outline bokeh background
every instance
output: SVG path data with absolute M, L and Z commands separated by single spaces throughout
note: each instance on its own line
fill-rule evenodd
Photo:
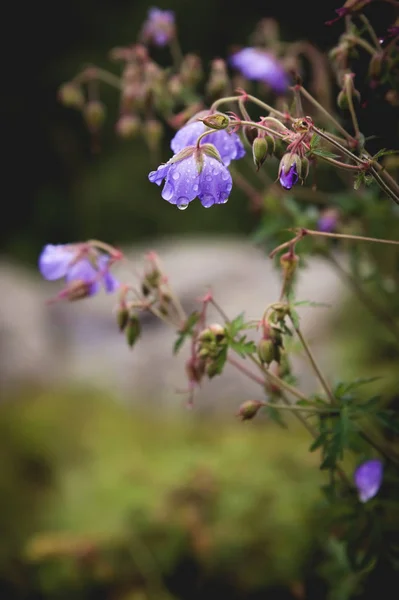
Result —
M 209 282 L 219 288 L 229 309 L 252 307 L 253 315 L 278 290 L 278 277 L 262 267 L 263 255 L 245 241 L 256 228 L 258 218 L 241 192 L 235 190 L 227 206 L 206 210 L 195 202 L 183 213 L 162 200 L 157 187 L 148 183 L 148 172 L 157 166 L 141 140 L 119 140 L 114 129 L 119 102 L 112 89 L 103 88 L 108 115 L 96 153 L 80 114 L 57 102 L 57 89 L 87 63 L 114 68 L 108 57 L 109 49 L 134 42 L 152 2 L 128 0 L 73 0 L 60 4 L 45 0 L 35 4 L 6 6 L 10 31 L 5 54 L 0 112 L 3 149 L 3 210 L 0 226 L 2 298 L 0 383 L 3 399 L 0 411 L 0 597 L 7 599 L 100 599 L 121 600 L 221 598 L 242 599 L 345 598 L 356 586 L 339 544 L 326 538 L 317 457 L 307 452 L 308 440 L 289 420 L 289 429 L 277 429 L 264 420 L 242 424 L 233 417 L 240 401 L 255 393 L 254 387 L 237 387 L 235 378 L 203 392 L 204 407 L 187 412 L 175 388 L 185 383 L 167 357 L 157 352 L 161 339 L 170 344 L 157 324 L 147 323 L 151 333 L 149 344 L 130 353 L 116 332 L 109 299 L 96 299 L 91 306 L 45 307 L 45 300 L 55 289 L 36 275 L 37 256 L 44 244 L 98 238 L 129 249 L 135 258 L 146 247 L 164 248 L 167 262 L 189 307 Z M 156 5 L 176 11 L 182 49 L 200 54 L 205 66 L 215 56 L 225 57 L 233 44 L 244 45 L 260 18 L 273 17 L 279 22 L 283 40 L 307 39 L 325 52 L 335 44 L 342 25 L 325 26 L 340 4 L 335 1 L 284 3 L 246 2 L 236 7 L 219 0 L 195 2 L 171 0 Z M 377 134 L 379 147 L 395 147 L 397 131 L 391 126 L 395 110 L 359 81 L 362 92 L 361 128 L 365 135 Z M 343 289 L 336 276 L 316 266 L 303 284 L 314 300 L 339 299 Z M 374 23 L 383 30 L 387 16 L 383 5 L 373 12 Z M 312 326 L 316 341 L 326 333 L 323 314 Z M 168 129 L 159 156 L 163 162 L 169 157 Z M 211 407 L 215 396 L 223 396 L 225 409 L 220 413 Z M 167 50 L 154 52 L 161 65 L 168 62 Z M 341 595 L 328 595 L 332 581 Z M 259 295 L 247 293 L 258 285 Z M 167 374 L 154 379 L 154 370 Z

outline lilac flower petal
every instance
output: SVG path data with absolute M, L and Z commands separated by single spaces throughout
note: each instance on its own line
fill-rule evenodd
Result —
M 206 136 L 204 142 L 209 143 L 214 145 L 218 151 L 224 164 L 228 166 L 232 160 L 241 159 L 245 154 L 245 149 L 239 137 L 236 133 L 229 133 L 225 130 L 219 130 Z M 188 123 L 177 132 L 171 142 L 171 149 L 176 153 L 180 151 L 184 148 L 190 145 L 195 145 L 200 135 L 206 130 L 206 126 L 200 121 L 193 121 Z
M 290 190 L 298 181 L 299 177 L 297 171 L 296 165 L 294 162 L 286 173 L 282 168 L 279 179 L 281 186 L 285 189 Z
M 164 199 L 173 204 L 175 204 L 180 208 L 186 208 L 191 201 L 197 196 L 199 188 L 199 175 L 198 166 L 193 154 L 185 159 L 174 163 L 171 165 L 166 178 L 164 187 L 161 194 Z
M 153 183 L 155 183 L 159 186 L 160 186 L 163 180 L 167 175 L 171 166 L 170 160 L 168 163 L 160 165 L 156 171 L 154 171 L 150 172 L 148 176 L 149 180 Z
M 357 490 L 358 490 L 359 500 L 364 503 L 373 498 L 378 492 L 382 484 L 383 472 L 383 463 L 378 459 L 371 459 L 361 464 L 355 471 L 354 476 L 354 480 Z
M 215 204 L 224 204 L 228 199 L 232 186 L 232 179 L 230 173 L 226 167 L 216 159 L 206 155 L 205 154 L 203 168 L 200 177 L 199 185 L 200 189 L 198 196 L 203 206 L 207 208 Z
M 39 270 L 43 277 L 48 280 L 55 280 L 65 276 L 69 265 L 73 259 L 76 252 L 72 247 L 63 245 L 56 245 L 48 244 L 43 249 L 39 257 Z
M 337 224 L 337 219 L 335 215 L 324 215 L 319 218 L 317 225 L 317 229 L 322 232 L 326 232 L 329 233 L 333 232 Z
M 109 257 L 105 255 L 101 255 L 98 260 L 98 267 L 102 274 L 101 276 L 103 284 L 107 293 L 113 293 L 118 289 L 120 285 L 119 281 L 115 278 L 109 270 L 107 266 L 109 262 Z
M 237 69 L 248 79 L 261 81 L 268 84 L 278 93 L 284 93 L 287 89 L 289 82 L 288 77 L 282 66 L 274 56 L 262 50 L 254 48 L 244 48 L 230 57 L 230 64 Z

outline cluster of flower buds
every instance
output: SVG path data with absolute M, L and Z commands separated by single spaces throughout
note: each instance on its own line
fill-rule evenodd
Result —
M 197 356 L 203 363 L 204 367 L 204 371 L 210 379 L 220 372 L 219 360 L 226 355 L 227 349 L 226 331 L 225 331 L 224 327 L 218 324 L 212 324 L 200 332 L 197 341 L 198 345 L 197 350 Z

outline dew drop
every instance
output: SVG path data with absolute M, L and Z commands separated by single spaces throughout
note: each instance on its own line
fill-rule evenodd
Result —
M 205 180 L 209 182 L 212 181 L 212 176 L 210 175 L 206 175 Z
M 185 210 L 188 206 L 189 202 L 188 198 L 182 196 L 178 198 L 176 204 L 178 209 L 181 210 Z
M 178 171 L 174 171 L 171 176 L 172 176 L 172 177 L 176 182 L 180 177 L 180 173 Z
M 197 192 L 199 188 L 198 184 L 194 184 L 193 187 L 193 191 L 196 192 Z
M 222 170 L 222 172 L 221 176 L 222 180 L 226 181 L 230 178 L 229 173 L 227 170 Z
M 201 204 L 206 208 L 211 207 L 215 202 L 214 197 L 210 194 L 204 194 L 202 198 L 201 199 Z
M 220 199 L 219 203 L 221 204 L 225 204 L 228 200 L 229 194 L 225 193 L 226 192 L 221 192 L 220 195 Z
M 167 182 L 164 187 L 161 196 L 162 194 L 162 198 L 168 201 L 170 201 L 174 193 L 174 189 L 172 185 L 168 182 Z

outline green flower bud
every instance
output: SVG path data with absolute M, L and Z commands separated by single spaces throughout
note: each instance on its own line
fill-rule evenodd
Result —
M 275 358 L 275 345 L 272 339 L 262 339 L 258 342 L 257 351 L 260 361 L 269 365 Z
M 128 346 L 132 348 L 137 341 L 140 336 L 141 332 L 141 325 L 139 319 L 137 315 L 133 313 L 129 317 L 125 330 L 126 338 Z
M 103 103 L 99 101 L 94 100 L 90 101 L 85 105 L 83 113 L 87 125 L 91 131 L 98 131 L 101 127 L 105 119 L 105 107 Z
M 120 332 L 124 331 L 128 323 L 129 319 L 129 312 L 125 304 L 122 304 L 119 308 L 117 312 L 117 322 Z
M 253 419 L 257 414 L 259 410 L 265 403 L 259 401 L 253 400 L 249 400 L 243 403 L 242 403 L 237 414 L 237 416 L 241 418 L 242 421 Z
M 230 120 L 228 116 L 224 114 L 220 113 L 215 113 L 208 116 L 202 119 L 200 119 L 206 126 L 216 130 L 220 130 L 225 129 L 229 126 Z
M 252 147 L 253 158 L 257 172 L 265 161 L 267 157 L 268 153 L 268 144 L 265 137 L 255 137 Z
M 384 60 L 384 54 L 382 51 L 376 53 L 372 55 L 369 65 L 368 73 L 371 78 L 373 79 L 377 79 L 380 77 Z
M 283 254 L 280 258 L 280 264 L 283 270 L 284 276 L 286 280 L 290 280 L 293 276 L 296 270 L 299 260 L 299 256 L 292 252 L 288 251 L 287 253 Z
M 58 97 L 62 104 L 69 107 L 80 109 L 84 106 L 85 98 L 81 88 L 78 84 L 71 82 L 62 84 L 58 91 Z

